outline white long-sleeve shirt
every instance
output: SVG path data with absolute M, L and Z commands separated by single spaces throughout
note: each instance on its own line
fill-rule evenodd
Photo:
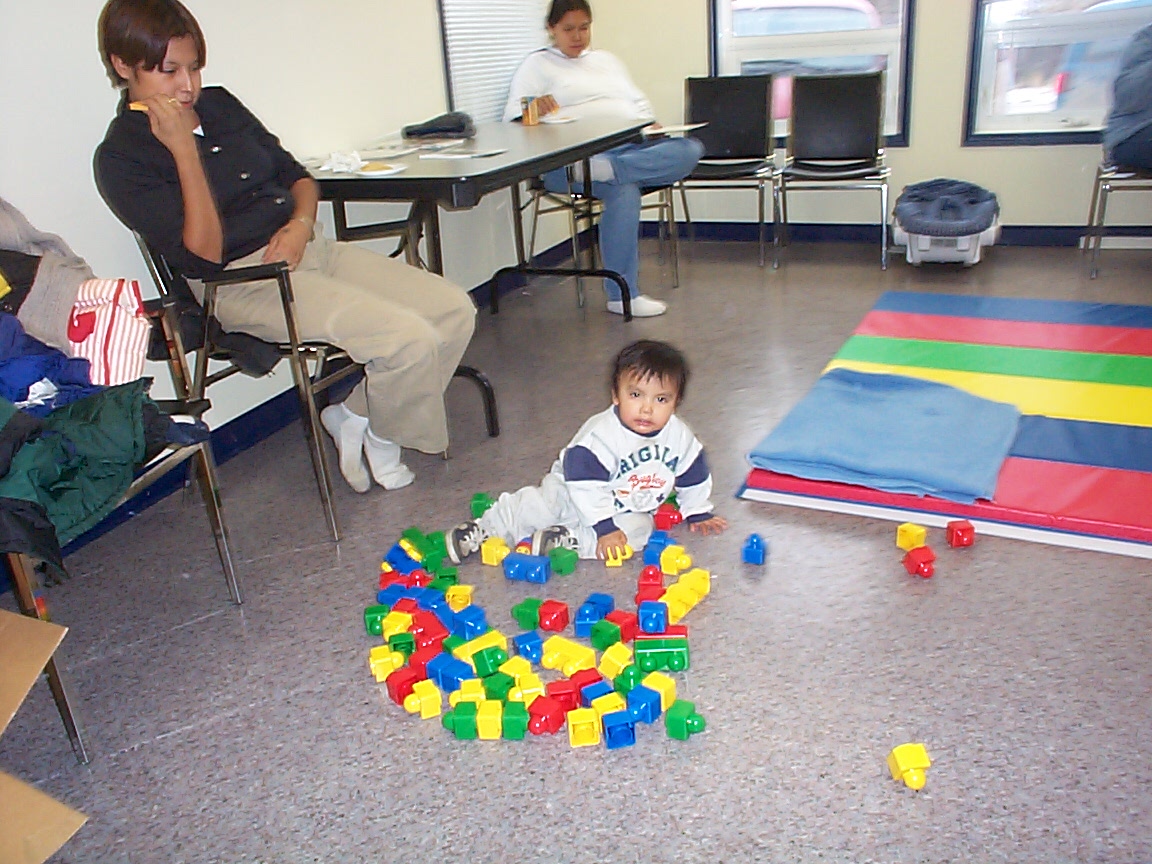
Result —
M 504 114 L 505 122 L 521 117 L 521 98 L 552 95 L 566 115 L 577 117 L 616 117 L 624 119 L 653 119 L 654 112 L 644 93 L 635 85 L 623 63 L 608 51 L 587 50 L 574 59 L 556 49 L 548 46 L 528 55 L 514 74 Z

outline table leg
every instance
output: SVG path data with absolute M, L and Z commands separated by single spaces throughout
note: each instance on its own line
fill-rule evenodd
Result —
M 438 205 L 434 202 L 423 202 L 424 212 L 425 234 L 429 270 L 439 275 L 443 275 L 443 265 L 441 239 L 438 211 Z
M 515 182 L 509 186 L 512 208 L 514 239 L 518 265 L 523 266 L 527 263 L 525 249 L 522 216 L 522 207 L 519 182 Z

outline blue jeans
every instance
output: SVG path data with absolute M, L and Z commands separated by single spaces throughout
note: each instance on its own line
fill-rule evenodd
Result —
M 695 139 L 670 137 L 617 147 L 595 157 L 607 159 L 612 165 L 614 180 L 592 182 L 592 192 L 603 204 L 599 227 L 600 249 L 604 267 L 621 274 L 629 287 L 630 296 L 638 296 L 639 238 L 641 188 L 664 186 L 677 182 L 691 172 L 703 154 L 703 145 Z M 546 189 L 566 195 L 568 189 L 566 169 L 562 168 L 547 173 L 544 177 Z M 610 301 L 621 300 L 618 284 L 611 280 L 604 280 L 604 288 Z M 583 183 L 574 184 L 574 191 L 582 191 Z

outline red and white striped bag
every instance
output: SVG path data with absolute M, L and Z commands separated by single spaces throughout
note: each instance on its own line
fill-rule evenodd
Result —
M 151 327 L 149 319 L 145 315 L 138 281 L 122 279 L 90 279 L 81 284 L 71 314 L 68 331 L 72 355 L 89 359 L 91 383 L 101 385 L 116 385 L 139 379 L 143 373 Z

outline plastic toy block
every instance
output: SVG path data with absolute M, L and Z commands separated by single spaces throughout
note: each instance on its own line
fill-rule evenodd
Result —
M 608 613 L 605 617 L 604 621 L 609 621 L 616 625 L 620 628 L 620 641 L 626 643 L 631 642 L 638 631 L 638 618 L 636 613 L 626 611 L 618 609 Z
M 543 650 L 543 638 L 534 629 L 514 637 L 513 641 L 517 654 L 535 664 L 539 664 L 542 658 Z
M 404 596 L 397 600 L 392 606 L 392 611 L 406 613 L 411 615 L 417 612 L 420 608 L 416 599 L 410 596 Z
M 533 673 L 532 665 L 530 661 L 521 656 L 514 656 L 507 659 L 497 670 L 513 677 L 519 685 L 519 680 L 522 675 Z
M 414 635 L 410 633 L 398 633 L 389 637 L 387 643 L 389 648 L 402 654 L 406 661 L 416 649 L 416 639 Z
M 672 625 L 676 624 L 699 602 L 700 596 L 686 586 L 678 582 L 667 589 L 662 600 L 667 606 L 668 612 L 668 622 Z
M 480 679 L 474 678 L 463 681 L 459 689 L 449 694 L 448 699 L 450 707 L 454 708 L 462 702 L 472 702 L 479 703 L 487 698 L 484 689 L 483 683 Z
M 597 622 L 593 625 L 590 635 L 591 645 L 597 650 L 603 651 L 615 644 L 622 642 L 620 626 L 606 619 Z
M 646 566 L 659 566 L 660 561 L 660 557 L 663 551 L 664 546 L 654 546 L 650 543 L 644 547 L 642 555 L 642 563 Z
M 638 608 L 641 603 L 649 601 L 658 601 L 663 598 L 665 591 L 664 587 L 652 586 L 641 586 L 638 590 L 634 597 L 635 602 Z
M 540 608 L 544 601 L 537 598 L 528 598 L 513 606 L 511 612 L 512 616 L 524 630 L 533 630 L 539 626 L 540 614 Z
M 946 528 L 946 538 L 947 542 L 950 547 L 968 547 L 974 545 L 975 533 L 974 526 L 967 520 L 954 520 L 947 523 Z
M 685 551 L 684 547 L 677 545 L 670 545 L 664 549 L 660 557 L 660 568 L 666 575 L 675 576 L 685 569 L 691 567 L 692 559 Z
M 553 734 L 563 727 L 567 713 L 563 705 L 558 701 L 546 695 L 535 700 L 528 707 L 528 731 L 535 735 Z
M 636 663 L 643 672 L 650 672 L 666 669 L 676 672 L 687 670 L 691 664 L 687 639 L 682 637 L 662 637 L 638 636 L 634 646 Z
M 768 545 L 758 533 L 752 533 L 747 537 L 742 549 L 742 561 L 747 564 L 762 566 L 766 563 L 769 551 Z
M 499 566 L 503 560 L 511 551 L 506 541 L 499 537 L 489 537 L 481 543 L 481 560 L 483 564 L 490 566 Z
M 592 700 L 589 707 L 593 708 L 601 718 L 608 714 L 626 710 L 627 704 L 625 696 L 616 692 L 609 687 L 608 692 Z
M 650 535 L 645 548 L 652 548 L 662 550 L 674 542 L 671 534 L 664 530 L 654 530 Z
M 470 512 L 473 519 L 478 519 L 489 509 L 495 504 L 495 499 L 490 493 L 483 492 L 473 494 L 470 504 Z
M 661 708 L 666 711 L 676 700 L 676 683 L 673 679 L 661 672 L 651 672 L 642 679 L 642 685 L 661 693 Z
M 574 632 L 577 637 L 586 638 L 590 636 L 593 625 L 602 619 L 602 614 L 599 608 L 592 604 L 584 603 L 578 609 L 575 618 L 573 622 Z
M 678 583 L 683 585 L 696 593 L 701 600 L 710 593 L 711 583 L 711 576 L 710 572 L 701 568 L 693 568 L 680 576 Z
M 569 679 L 575 687 L 578 692 L 587 686 L 605 680 L 603 675 L 595 668 L 591 668 L 578 671 L 569 677 Z
M 418 648 L 408 659 L 408 666 L 423 677 L 429 677 L 427 670 L 428 663 L 436 657 L 442 654 L 442 648 L 438 645 L 430 645 L 430 646 Z
M 601 738 L 601 725 L 599 717 L 592 708 L 577 708 L 567 714 L 566 720 L 568 727 L 570 746 L 574 748 L 578 747 L 599 745 Z
M 450 655 L 460 646 L 466 643 L 466 641 L 460 637 L 451 635 L 442 641 L 442 650 Z
M 473 654 L 471 660 L 478 676 L 485 678 L 499 671 L 500 667 L 508 658 L 507 652 L 494 645 L 480 650 Z
M 509 740 L 520 740 L 525 739 L 529 723 L 529 716 L 527 704 L 520 702 L 509 702 L 503 706 L 502 729 L 502 738 Z
M 523 538 L 516 543 L 512 551 L 524 554 L 531 554 L 531 537 Z
M 903 561 L 904 567 L 909 574 L 929 578 L 934 575 L 934 562 L 936 557 L 934 551 L 928 546 L 919 546 L 908 551 L 905 555 Z
M 660 716 L 662 712 L 661 693 L 643 685 L 639 685 L 628 691 L 626 702 L 630 713 L 635 721 L 649 723 L 655 722 Z
M 448 602 L 446 598 L 442 598 L 442 601 L 430 602 L 428 611 L 435 615 L 446 629 L 451 631 L 452 626 L 455 619 L 456 612 Z M 467 608 L 467 604 L 465 606 L 461 608 Z
M 497 672 L 482 679 L 485 692 L 488 698 L 500 701 L 507 700 L 509 693 L 516 687 L 516 680 L 511 676 L 501 672 Z
M 513 552 L 504 557 L 502 563 L 505 576 L 510 580 L 528 582 L 534 584 L 546 584 L 551 577 L 551 566 L 549 557 L 543 556 L 535 556 L 518 552 Z
M 385 682 L 389 696 L 395 703 L 402 706 L 405 698 L 411 693 L 414 686 L 420 679 L 416 672 L 410 668 L 404 667 L 393 672 L 386 678 Z
M 549 550 L 548 555 L 554 575 L 561 576 L 569 575 L 575 571 L 579 558 L 576 550 L 560 547 Z
M 639 667 L 632 663 L 627 666 L 617 675 L 613 681 L 614 688 L 621 694 L 626 695 L 634 688 L 640 684 L 644 676 Z
M 607 749 L 612 750 L 634 745 L 636 741 L 635 723 L 628 711 L 619 711 L 607 714 L 602 717 L 603 737 Z
M 381 623 L 383 619 L 390 611 L 390 607 L 386 605 L 373 605 L 365 608 L 364 613 L 364 621 L 366 632 L 370 635 L 378 636 L 382 635 Z
M 450 588 L 456 585 L 456 577 L 454 574 L 451 578 L 440 576 L 435 577 L 429 584 L 428 588 L 441 593 L 445 592 Z
M 439 650 L 443 650 L 443 643 L 449 635 L 449 630 L 433 615 L 434 623 L 430 623 L 415 634 L 415 638 L 417 649 L 421 649 L 433 647 Z
M 603 679 L 589 684 L 580 689 L 580 703 L 582 707 L 591 707 L 593 701 L 601 697 L 614 692 L 612 685 Z
M 704 731 L 706 725 L 705 718 L 696 712 L 694 703 L 683 700 L 677 700 L 665 711 L 665 726 L 668 736 L 680 740 L 686 740 L 693 734 Z
M 634 553 L 630 546 L 626 545 L 620 550 L 610 550 L 605 560 L 605 567 L 623 567 L 623 562 L 632 558 Z
M 416 544 L 410 541 L 405 535 L 396 544 L 407 554 L 410 559 L 419 563 L 422 562 L 423 556 Z M 423 536 L 421 532 L 420 537 L 421 545 L 423 541 Z
M 894 780 L 901 780 L 910 788 L 914 790 L 921 790 L 926 783 L 926 770 L 932 765 L 924 744 L 917 743 L 909 743 L 895 747 L 887 757 L 887 765 Z
M 504 656 L 493 666 L 493 670 L 508 659 L 507 652 L 508 642 L 506 636 L 497 630 L 489 630 L 479 636 L 464 643 L 452 649 L 452 655 L 460 660 L 471 663 L 476 654 L 486 649 L 494 647 L 500 649 Z
M 663 589 L 664 585 L 664 574 L 657 563 L 656 565 L 645 565 L 640 572 L 638 579 L 638 587 L 653 586 Z
M 438 716 L 442 713 L 443 707 L 442 695 L 433 682 L 426 680 L 419 680 L 413 686 L 412 691 L 403 701 L 403 709 L 411 714 L 419 714 L 422 719 L 430 719 Z
M 457 584 L 446 590 L 445 595 L 446 601 L 453 612 L 458 612 L 470 605 L 474 586 Z
M 467 663 L 456 659 L 446 654 L 439 655 L 445 658 L 445 662 L 441 665 L 434 668 L 435 660 L 429 662 L 426 667 L 429 673 L 429 678 L 434 681 L 442 691 L 449 693 L 453 692 L 461 687 L 464 681 L 469 680 L 475 677 L 474 671 Z
M 546 600 L 539 606 L 539 629 L 552 632 L 561 632 L 569 625 L 569 609 L 567 605 L 559 601 L 553 600 Z
M 411 625 L 413 616 L 408 613 L 392 611 L 381 620 L 381 635 L 386 639 L 398 633 L 407 632 Z
M 569 677 L 581 670 L 594 668 L 596 664 L 595 651 L 588 647 L 561 636 L 552 636 L 545 641 L 541 664 L 545 669 L 557 670 Z
M 640 633 L 657 634 L 665 632 L 668 622 L 668 609 L 667 604 L 661 601 L 644 601 L 638 605 L 638 618 Z
M 458 740 L 475 740 L 478 736 L 477 720 L 478 704 L 474 702 L 462 702 L 453 709 L 442 716 L 442 725 L 454 734 Z
M 438 579 L 447 579 L 451 580 L 453 584 L 457 584 L 458 580 L 458 568 L 445 563 L 436 568 L 434 576 Z
M 385 556 L 384 560 L 396 571 L 406 575 L 419 567 L 419 562 L 413 559 L 399 543 L 393 545 L 389 551 Z
M 580 706 L 579 701 L 579 689 L 574 682 L 568 679 L 563 679 L 545 683 L 545 695 L 557 702 L 565 713 Z
M 605 616 L 616 608 L 614 596 L 601 592 L 595 592 L 590 594 L 585 598 L 584 603 L 595 606 L 601 612 L 601 617 Z
M 613 680 L 620 674 L 622 670 L 633 662 L 633 651 L 620 641 L 605 649 L 601 657 L 598 670 L 606 679 Z
M 452 627 L 452 634 L 468 640 L 473 639 L 487 631 L 489 628 L 483 608 L 475 605 L 471 605 L 455 614 Z
M 479 703 L 477 711 L 477 726 L 479 740 L 499 740 L 502 735 L 502 723 L 503 707 L 501 702 L 489 699 Z
M 657 529 L 663 531 L 667 531 L 683 522 L 683 517 L 675 505 L 665 501 L 657 509 L 653 515 L 653 520 Z
M 369 650 L 369 667 L 377 683 L 384 682 L 388 676 L 404 665 L 405 659 L 403 655 L 390 649 L 388 645 L 380 645 Z
M 378 588 L 382 591 L 391 585 L 402 584 L 404 579 L 403 574 L 396 573 L 388 564 L 389 570 L 382 570 L 379 577 Z
M 432 576 L 422 569 L 418 568 L 407 575 L 404 584 L 409 587 L 423 587 L 429 585 L 432 580 Z
M 926 544 L 927 530 L 924 526 L 913 523 L 903 523 L 897 526 L 896 539 L 896 545 L 905 552 Z
M 667 638 L 674 637 L 688 637 L 688 625 L 680 624 L 675 625 L 669 625 L 663 636 Z
M 508 701 L 530 705 L 537 699 L 545 695 L 545 685 L 537 674 L 530 672 L 519 676 L 516 680 L 516 686 L 506 694 Z

